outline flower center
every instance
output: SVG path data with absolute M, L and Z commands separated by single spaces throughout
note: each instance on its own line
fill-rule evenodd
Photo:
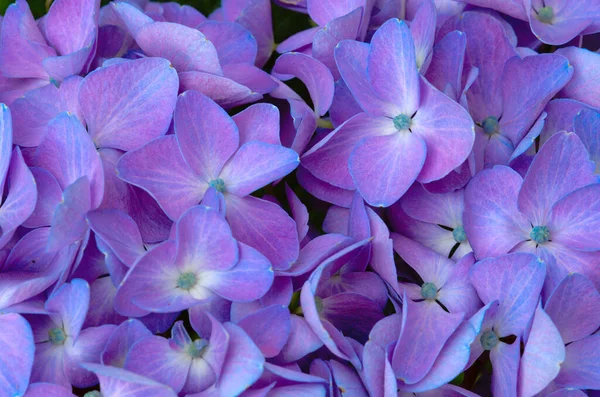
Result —
M 209 186 L 213 187 L 216 190 L 221 193 L 224 193 L 225 191 L 225 185 L 224 181 L 220 178 L 218 178 L 209 182 Z
M 197 278 L 195 274 L 190 272 L 186 273 L 184 273 L 180 275 L 178 280 L 177 283 L 177 287 L 185 290 L 189 290 L 195 286 L 197 282 Z
M 550 23 L 554 20 L 554 12 L 552 7 L 548 6 L 547 6 L 540 9 L 537 14 L 537 19 L 543 23 L 549 24 Z
M 467 240 L 464 228 L 462 227 L 464 226 L 457 226 L 457 227 L 453 229 L 453 236 L 456 242 L 461 243 L 466 241 Z
M 411 117 L 405 114 L 400 114 L 393 119 L 393 122 L 396 129 L 400 131 L 404 130 L 408 130 L 411 126 L 411 121 L 412 123 Z
M 201 358 L 205 350 L 208 345 L 208 341 L 207 341 L 203 339 L 198 339 L 193 342 L 194 343 L 189 344 L 187 352 L 193 358 Z
M 56 327 L 58 328 L 53 328 L 48 331 L 49 337 L 50 342 L 54 345 L 62 345 L 64 344 L 66 339 L 66 335 L 63 329 Z
M 421 290 L 421 294 L 424 299 L 432 300 L 436 299 L 437 295 L 437 288 L 435 284 L 430 282 L 427 282 L 422 285 Z
M 480 338 L 480 341 L 484 350 L 490 350 L 496 346 L 497 346 L 500 340 L 496 334 L 493 330 L 488 330 L 483 333 Z
M 101 395 L 100 391 L 94 390 L 92 391 L 90 391 L 84 394 L 84 397 L 102 397 L 102 393 Z
M 497 118 L 493 116 L 489 116 L 482 121 L 482 127 L 485 134 L 490 135 L 494 134 L 499 132 L 499 125 L 498 118 Z
M 548 242 L 550 238 L 550 234 L 549 229 L 545 226 L 534 226 L 530 233 L 530 238 L 538 244 L 542 244 Z

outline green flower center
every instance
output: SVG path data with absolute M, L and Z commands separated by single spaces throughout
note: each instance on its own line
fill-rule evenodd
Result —
M 57 328 L 53 328 L 48 331 L 49 337 L 49 341 L 54 345 L 62 345 L 64 344 L 66 339 L 66 335 L 63 329 L 61 328 L 55 327 Z
M 540 22 L 548 24 L 552 22 L 554 19 L 554 12 L 552 7 L 548 6 L 547 6 L 540 9 L 537 14 L 537 18 Z
M 214 188 L 219 192 L 224 193 L 225 191 L 225 185 L 224 181 L 220 178 L 218 178 L 209 182 L 209 186 L 210 186 Z
M 177 283 L 177 287 L 185 290 L 189 290 L 195 286 L 197 282 L 197 278 L 195 274 L 190 272 L 186 273 L 184 273 L 180 275 L 178 280 Z
M 207 341 L 203 339 L 198 339 L 193 342 L 194 343 L 189 344 L 187 352 L 193 358 L 201 358 L 208 345 L 208 341 Z
M 534 226 L 530 233 L 530 238 L 538 244 L 542 244 L 548 242 L 550 238 L 550 234 L 549 229 L 545 226 Z
M 483 333 L 480 338 L 480 341 L 484 350 L 490 350 L 497 346 L 500 341 L 498 337 L 494 331 L 492 330 L 488 330 Z
M 102 393 L 101 395 L 100 391 L 94 390 L 92 391 L 90 391 L 84 394 L 84 397 L 102 397 Z
M 432 300 L 436 299 L 438 290 L 435 284 L 430 282 L 427 282 L 422 285 L 421 290 L 421 294 L 424 299 Z
M 411 126 L 412 121 L 411 117 L 405 114 L 400 114 L 393 119 L 393 122 L 396 129 L 400 131 L 404 130 L 408 130 Z
M 499 123 L 498 118 L 497 118 L 493 116 L 489 116 L 482 121 L 482 127 L 485 134 L 490 135 L 494 134 L 499 132 Z
M 463 226 L 458 226 L 454 229 L 453 230 L 453 236 L 456 242 L 461 243 L 466 241 L 467 240 L 465 231 Z

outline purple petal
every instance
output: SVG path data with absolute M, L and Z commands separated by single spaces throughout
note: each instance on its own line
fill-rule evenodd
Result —
M 183 72 L 179 74 L 180 86 L 180 91 L 192 90 L 196 90 L 204 94 L 209 97 L 222 107 L 229 108 L 253 102 L 262 98 L 262 95 L 253 91 L 248 87 L 229 78 L 210 73 L 190 71 L 192 72 Z
M 273 105 L 265 103 L 259 103 L 249 107 L 232 117 L 239 130 L 239 144 L 241 145 L 254 140 L 276 145 L 281 144 L 279 134 L 279 109 Z
M 382 99 L 395 105 L 398 113 L 391 116 L 394 117 L 400 114 L 413 115 L 419 107 L 420 96 L 419 77 L 415 55 L 415 49 L 411 33 L 405 22 L 394 19 L 382 25 L 375 33 L 371 42 L 371 48 L 369 53 L 367 73 L 373 89 Z
M 350 206 L 354 196 L 354 191 L 340 188 L 319 179 L 308 171 L 304 167 L 300 166 L 297 170 L 296 175 L 299 185 L 309 192 L 311 194 L 322 201 L 327 202 L 347 208 Z
M 333 76 L 327 67 L 317 60 L 307 55 L 299 53 L 286 53 L 278 58 L 273 69 L 274 75 L 284 81 L 294 77 L 298 78 L 306 85 L 313 103 L 315 111 L 318 115 L 323 116 L 328 110 L 332 103 L 334 91 L 333 80 Z
M 559 374 L 555 380 L 555 383 L 564 387 L 569 387 L 583 389 L 596 389 L 600 388 L 600 383 L 597 375 L 600 369 L 600 349 L 598 349 L 600 342 L 600 335 L 593 335 L 573 342 L 566 347 L 566 357 Z
M 543 54 L 522 59 L 516 57 L 506 62 L 503 74 L 503 81 L 508 82 L 502 85 L 504 107 L 500 124 L 503 135 L 509 137 L 514 144 L 518 143 L 533 124 L 547 102 L 570 80 L 574 70 L 566 58 L 552 54 Z M 537 87 L 533 90 L 525 87 Z
M 475 137 L 473 121 L 465 110 L 459 105 L 430 85 L 426 80 L 422 79 L 420 87 L 421 93 L 421 100 L 419 109 L 413 118 L 410 130 L 421 137 L 427 146 L 427 155 L 422 169 L 418 177 L 419 181 L 424 183 L 440 179 L 464 162 L 471 151 Z
M 218 178 L 220 172 L 227 161 L 235 152 L 238 147 L 239 141 L 238 129 L 233 121 L 226 112 L 209 98 L 195 91 L 188 91 L 180 95 L 175 112 L 174 119 L 175 130 L 182 154 L 195 173 L 207 183 Z M 218 134 L 213 133 L 218 130 Z
M 407 131 L 400 131 L 391 135 L 377 136 L 364 138 L 353 150 L 349 159 L 349 169 L 357 188 L 367 203 L 373 206 L 387 207 L 399 199 L 408 189 L 419 174 L 424 163 L 427 150 L 423 139 L 417 134 L 413 134 Z
M 600 154 L 600 140 L 599 136 L 596 132 L 600 127 L 600 113 L 585 108 L 580 110 L 573 122 L 574 124 L 574 131 L 580 138 L 582 142 L 586 147 L 590 155 L 590 157 L 596 164 L 596 173 L 599 174 Z
M 24 318 L 17 314 L 11 313 L 0 315 L 0 324 L 2 331 L 0 338 L 0 349 L 3 353 L 0 357 L 0 372 L 2 375 L 0 378 L 0 392 L 8 396 L 23 395 L 28 386 L 31 369 L 33 364 L 35 347 L 33 341 L 33 336 L 30 325 Z
M 473 67 L 479 68 L 479 74 L 470 89 L 466 93 L 469 105 L 469 109 L 475 121 L 480 122 L 490 116 L 499 117 L 502 113 L 502 71 L 507 60 L 517 54 L 505 33 L 502 23 L 491 15 L 483 13 L 467 12 L 462 20 L 462 29 L 467 37 L 467 46 L 465 70 L 469 71 Z
M 62 55 L 70 54 L 92 45 L 97 36 L 97 20 L 98 6 L 95 1 L 91 0 L 80 1 L 78 0 L 62 0 L 53 2 L 45 18 L 45 35 L 49 43 Z
M 600 327 L 600 295 L 591 281 L 587 277 L 576 273 L 566 276 L 554 290 L 548 299 L 545 306 L 545 310 L 552 320 L 558 329 L 565 344 L 582 338 L 591 334 Z
M 493 395 L 504 396 L 515 396 L 517 391 L 517 383 L 520 348 L 520 339 L 518 338 L 510 345 L 502 342 L 495 348 L 490 351 L 490 359 L 494 369 L 492 375 L 492 391 Z
M 278 355 L 288 340 L 291 328 L 291 323 L 289 310 L 286 306 L 274 305 L 249 315 L 244 318 L 237 323 L 249 335 L 265 357 L 268 358 Z
M 60 203 L 62 196 L 62 190 L 53 175 L 41 167 L 31 167 L 30 170 L 35 180 L 35 185 L 37 189 L 37 200 L 32 214 L 23 224 L 23 226 L 33 228 L 46 226 L 50 225 L 55 208 Z
M 164 134 L 169 126 L 177 95 L 178 81 L 176 72 L 166 60 L 148 58 L 125 62 L 96 70 L 85 78 L 81 86 L 80 99 L 82 110 L 91 136 L 98 147 L 110 147 L 123 150 L 132 150 Z
M 341 16 L 330 21 L 322 28 L 317 31 L 312 40 L 312 56 L 329 68 L 333 76 L 334 80 L 338 80 L 340 76 L 335 60 L 334 55 L 335 48 L 341 41 L 346 39 L 353 40 L 357 39 L 360 33 L 361 23 L 363 19 L 364 11 L 363 7 L 359 7 L 345 15 Z
M 434 44 L 436 29 L 436 4 L 432 1 L 425 1 L 418 8 L 411 22 L 410 31 L 414 41 L 416 62 L 418 69 L 423 76 L 428 69 L 431 60 L 432 50 Z
M 462 214 L 464 210 L 464 190 L 458 190 L 444 194 L 433 194 L 424 189 L 421 184 L 414 184 L 403 197 L 401 201 L 402 209 L 411 217 L 419 221 L 441 225 L 453 228 L 462 225 Z
M 140 10 L 141 6 L 137 7 L 133 4 L 125 2 L 116 2 L 109 5 L 115 13 L 115 25 L 117 25 L 128 31 L 134 37 L 144 25 L 153 23 L 152 18 L 146 15 Z
M 574 47 L 568 47 L 557 51 L 557 54 L 565 56 L 574 67 L 574 72 L 573 77 L 560 93 L 560 96 L 577 100 L 596 107 L 600 107 L 600 95 L 594 87 L 593 82 L 598 80 L 598 65 L 600 62 L 600 55 L 596 53 L 587 50 Z
M 79 365 L 81 363 L 99 363 L 101 353 L 108 339 L 116 327 L 113 325 L 102 325 L 104 326 L 88 328 L 82 331 L 77 340 L 71 348 L 67 348 L 63 364 L 68 377 L 71 384 L 77 387 L 83 388 L 91 386 L 97 383 L 96 377 L 90 372 Z
M 259 252 L 251 247 L 239 243 L 239 262 L 232 268 L 222 272 L 212 271 L 202 272 L 200 276 L 202 285 L 224 298 L 233 301 L 252 301 L 261 297 L 268 291 L 273 281 L 273 271 L 268 260 Z
M 169 60 L 175 69 L 179 72 L 196 71 L 200 71 L 218 74 L 222 74 L 216 49 L 213 45 L 200 31 L 178 24 L 166 22 L 155 22 L 155 23 L 144 25 L 135 35 L 136 42 L 148 56 L 165 58 Z
M 81 239 L 85 236 L 89 229 L 85 216 L 87 212 L 91 209 L 90 186 L 87 176 L 83 176 L 67 187 L 63 193 L 62 198 L 53 215 L 51 223 L 51 230 L 47 245 L 48 251 L 55 252 Z
M 548 3 L 552 6 L 553 14 L 552 20 L 549 23 L 543 22 L 540 18 L 538 13 L 541 7 L 539 4 L 538 12 L 532 6 L 532 0 L 528 0 L 523 3 L 528 13 L 529 21 L 532 32 L 544 43 L 555 45 L 565 44 L 586 29 L 600 14 L 600 7 L 594 3 L 577 3 L 566 5 L 564 1 L 555 1 Z
M 484 304 L 496 300 L 500 301 L 494 328 L 499 335 L 506 336 L 512 335 L 521 336 L 524 332 L 535 310 L 544 280 L 546 271 L 546 266 L 539 258 L 534 255 L 526 253 L 513 253 L 494 258 L 488 258 L 473 265 L 470 272 L 470 280 Z
M 292 314 L 290 317 L 291 326 L 290 327 L 290 333 L 286 344 L 283 348 L 280 356 L 284 362 L 293 362 L 316 350 L 324 344 L 311 329 L 306 320 L 302 317 Z
M 13 133 L 11 113 L 9 109 L 6 105 L 2 104 L 0 107 L 1 114 L 0 123 L 0 189 L 4 191 L 4 186 L 10 163 L 11 157 L 13 138 L 14 131 Z
M 562 363 L 565 359 L 565 349 L 563 341 L 559 332 L 546 312 L 541 307 L 536 310 L 529 335 L 519 367 L 519 395 L 533 396 L 541 391 L 558 375 Z
M 82 176 L 87 176 L 90 182 L 92 208 L 98 207 L 102 200 L 104 188 L 104 178 L 101 161 L 95 146 L 84 128 L 76 117 L 63 112 L 50 122 L 44 139 L 37 149 L 35 156 L 35 165 L 44 168 L 53 174 L 62 189 L 66 188 Z
M 274 145 L 256 141 L 252 141 L 242 145 L 228 163 L 224 166 L 220 176 L 225 183 L 226 192 L 241 197 L 245 196 L 263 187 L 268 184 L 285 176 L 295 169 L 299 163 L 298 154 L 294 151 L 279 145 Z
M 86 369 L 93 372 L 97 375 L 100 382 L 100 387 L 103 394 L 112 395 L 124 394 L 131 397 L 175 397 L 178 395 L 169 387 L 137 374 L 120 368 L 95 364 L 87 364 L 81 364 Z
M 139 230 L 133 219 L 123 212 L 115 210 L 99 210 L 90 212 L 86 216 L 87 222 L 96 235 L 101 238 L 113 251 L 119 259 L 128 266 L 131 266 L 139 257 L 145 253 L 145 250 Z
M 223 324 L 230 337 L 229 346 L 227 350 L 227 356 L 223 366 L 218 384 L 218 388 L 223 395 L 237 395 L 254 383 L 259 378 L 263 371 L 264 359 L 260 351 L 245 332 L 239 327 L 232 323 Z
M 254 64 L 257 54 L 257 45 L 256 40 L 249 31 L 237 23 L 217 21 L 207 21 L 196 26 L 214 46 L 217 52 L 219 61 L 221 65 L 244 63 L 245 64 Z
M 387 102 L 379 97 L 372 88 L 367 72 L 370 45 L 350 40 L 343 40 L 336 48 L 334 54 L 337 66 L 344 81 L 356 101 L 364 111 L 374 116 L 382 116 L 395 117 L 400 113 L 397 106 Z
M 167 136 L 153 141 L 136 150 L 129 152 L 121 157 L 117 165 L 117 171 L 120 178 L 127 182 L 140 187 L 153 196 L 169 217 L 174 220 L 178 219 L 185 210 L 198 203 L 206 190 L 207 184 L 201 181 L 185 161 L 181 154 L 176 136 Z
M 518 209 L 516 198 L 522 183 L 521 177 L 509 167 L 497 166 L 492 169 L 482 171 L 470 182 L 465 191 L 464 227 L 469 241 L 477 257 L 482 258 L 497 256 L 509 252 L 514 246 L 528 238 L 527 232 L 531 227 Z
M 268 258 L 275 270 L 287 270 L 297 258 L 299 251 L 299 243 L 295 223 L 284 210 L 276 204 L 251 196 L 241 198 L 231 195 L 227 195 L 227 220 L 231 227 L 234 237 L 241 242 L 255 248 Z M 273 245 L 276 240 L 277 244 Z
M 445 36 L 434 46 L 433 51 L 432 59 L 425 76 L 432 85 L 439 90 L 446 93 L 450 97 L 454 99 L 458 99 L 462 89 L 461 80 L 463 70 L 464 58 L 464 54 L 466 50 L 466 36 L 463 32 L 457 31 L 453 31 Z M 449 86 L 450 92 L 447 91 Z
M 371 117 L 364 113 L 359 113 L 334 130 L 306 152 L 301 159 L 302 165 L 316 177 L 335 186 L 346 189 L 355 189 L 354 183 L 347 165 L 352 151 L 363 138 L 387 134 L 396 132 L 390 119 L 381 117 Z
M 228 224 L 218 211 L 202 206 L 195 206 L 184 213 L 178 221 L 176 227 L 177 254 L 175 260 L 175 264 L 182 272 L 189 271 L 196 273 L 213 270 L 224 271 L 232 269 L 238 261 L 238 246 L 232 235 Z
M 600 200 L 598 200 L 600 192 L 600 185 L 594 184 L 576 190 L 562 198 L 552 206 L 547 223 L 550 230 L 552 230 L 552 241 L 556 243 L 564 245 L 574 249 L 591 251 L 600 249 L 600 244 L 597 239 L 592 237 L 590 231 L 600 229 Z
M 286 197 L 288 201 L 293 219 L 296 223 L 297 227 L 297 231 L 300 243 L 304 240 L 308 233 L 309 229 L 309 214 L 307 208 L 300 200 L 297 196 L 295 192 L 286 184 L 285 186 L 286 190 Z
M 89 304 L 90 295 L 90 291 L 88 283 L 81 279 L 74 279 L 70 283 L 65 284 L 54 293 L 48 300 L 45 305 L 46 310 L 50 313 L 58 314 L 62 322 L 66 334 L 74 340 L 76 340 L 78 336 L 86 316 Z
M 16 146 L 10 158 L 8 177 L 8 190 L 0 209 L 0 246 L 1 248 L 10 238 L 14 230 L 28 219 L 35 208 L 37 197 L 36 183 L 31 172 L 23 160 L 20 149 Z M 5 181 L 0 181 L 0 188 L 4 188 L 3 183 Z
M 57 385 L 49 383 L 34 383 L 27 388 L 27 392 L 22 397 L 74 397 L 75 395 L 71 393 L 70 389 Z
M 128 353 L 124 368 L 160 382 L 169 386 L 176 391 L 180 391 L 184 386 L 192 361 L 192 357 L 184 353 L 171 349 L 168 340 L 162 337 L 156 336 L 150 336 L 139 341 L 132 346 Z
M 561 198 L 579 188 L 597 182 L 594 173 L 594 165 L 589 159 L 589 155 L 585 147 L 575 133 L 560 133 L 549 139 L 542 147 L 530 167 L 518 196 L 518 207 L 527 216 L 534 226 L 543 225 L 547 222 L 551 207 Z
M 42 66 L 42 62 L 45 58 L 56 55 L 55 50 L 47 45 L 31 13 L 28 3 L 24 0 L 19 0 L 14 5 L 7 8 L 3 22 L 0 38 L 0 69 L 4 76 L 12 78 L 36 78 L 45 80 L 47 85 L 49 76 Z
M 357 8 L 361 6 L 365 2 L 358 0 L 344 0 L 340 1 L 332 0 L 326 0 L 324 1 L 307 1 L 307 9 L 310 16 L 317 24 L 324 25 L 334 19 L 345 15 Z

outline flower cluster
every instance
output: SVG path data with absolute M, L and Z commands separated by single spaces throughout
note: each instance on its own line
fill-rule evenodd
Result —
M 18 0 L 7 8 L 0 30 L 0 247 L 0 397 L 175 397 L 312 397 L 467 397 L 600 396 L 600 53 L 600 3 L 596 0 L 281 0 L 225 0 L 209 17 L 188 6 L 144 0 L 116 0 L 101 7 L 100 0 L 53 0 L 46 15 L 36 21 L 26 0 Z M 274 44 L 272 8 L 309 15 L 313 26 Z

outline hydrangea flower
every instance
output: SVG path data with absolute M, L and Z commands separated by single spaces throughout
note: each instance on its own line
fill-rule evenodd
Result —
M 437 90 L 419 76 L 416 66 L 413 40 L 406 24 L 397 20 L 389 20 L 376 32 L 370 45 L 352 41 L 343 41 L 336 50 L 336 60 L 342 76 L 356 100 L 364 111 L 349 120 L 322 140 L 303 156 L 302 163 L 312 173 L 319 178 L 336 186 L 348 189 L 355 186 L 369 205 L 387 207 L 399 199 L 415 180 L 428 182 L 442 178 L 464 161 L 472 148 L 474 137 L 472 121 L 464 109 Z M 348 168 L 333 165 L 347 162 Z

